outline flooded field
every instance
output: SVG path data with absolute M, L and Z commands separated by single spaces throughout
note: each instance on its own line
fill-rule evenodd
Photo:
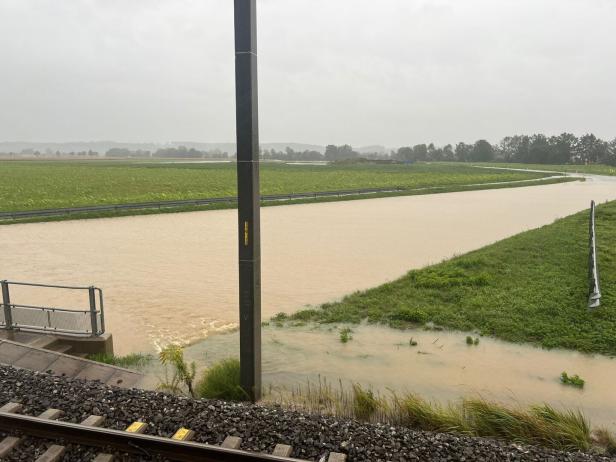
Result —
M 526 405 L 546 402 L 558 407 L 583 409 L 594 425 L 610 427 L 616 431 L 616 396 L 613 392 L 613 385 L 616 381 L 616 361 L 599 355 L 595 356 L 560 350 L 549 351 L 481 337 L 477 346 L 466 345 L 466 334 L 423 330 L 402 331 L 375 326 L 353 326 L 352 340 L 344 344 L 339 340 L 339 327 L 292 327 L 284 328 L 266 327 L 263 332 L 263 367 L 265 388 L 274 383 L 274 398 L 278 389 L 286 390 L 325 378 L 337 388 L 339 378 L 347 388 L 353 383 L 359 383 L 385 395 L 391 390 L 399 392 L 415 392 L 425 397 L 443 402 L 476 396 L 514 404 Z M 186 356 L 202 367 L 222 359 L 238 354 L 238 334 L 213 336 L 187 349 Z M 558 381 L 563 370 L 578 374 L 588 381 L 583 390 L 565 386 Z M 417 347 L 409 344 L 410 338 L 417 342 Z M 161 373 L 154 368 L 154 377 Z
M 550 223 L 555 219 L 587 208 L 591 199 L 600 202 L 616 198 L 616 183 L 612 178 L 594 177 L 587 181 L 532 187 L 271 207 L 262 209 L 262 263 L 263 315 L 265 319 L 278 312 L 292 312 L 306 305 L 323 303 L 357 290 L 371 287 L 400 276 L 407 271 L 477 248 L 522 231 Z M 9 280 L 65 284 L 95 285 L 104 289 L 107 330 L 113 333 L 117 353 L 154 350 L 158 345 L 173 341 L 194 342 L 213 332 L 228 330 L 237 324 L 237 291 L 236 210 L 217 211 L 2 226 L 0 232 L 1 277 Z M 86 295 L 27 288 L 14 288 L 12 303 L 19 303 L 77 307 L 87 306 Z

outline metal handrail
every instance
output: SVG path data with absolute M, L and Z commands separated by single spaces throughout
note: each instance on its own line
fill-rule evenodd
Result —
M 91 286 L 78 286 L 56 285 L 49 284 L 33 283 L 13 281 L 6 280 L 5 282 L 11 285 L 30 286 L 35 287 L 56 288 L 74 290 L 88 290 Z
M 597 256 L 596 245 L 595 218 L 595 202 L 591 201 L 589 228 L 589 285 L 588 308 L 591 309 L 599 307 L 601 302 L 601 296 Z
M 4 325 L 0 325 L 0 327 L 9 330 L 18 330 L 54 332 L 78 336 L 98 336 L 105 333 L 103 298 L 102 289 L 92 286 L 75 286 L 17 282 L 2 280 L 0 284 L 2 291 L 2 297 L 0 306 L 4 315 Z M 10 285 L 38 287 L 88 291 L 89 309 L 75 309 L 11 303 L 10 290 Z M 52 325 L 51 313 L 73 313 L 77 315 L 90 315 L 89 326 L 74 329 Z M 16 314 L 15 309 L 22 309 L 47 313 L 47 321 L 43 323 L 30 320 L 15 322 L 14 318 Z

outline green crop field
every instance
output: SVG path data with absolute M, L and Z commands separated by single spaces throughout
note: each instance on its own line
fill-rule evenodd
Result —
M 236 194 L 235 163 L 162 163 L 161 162 L 102 161 L 0 161 L 0 211 L 13 211 L 153 201 L 191 199 L 230 196 Z M 293 193 L 349 189 L 398 187 L 407 189 L 428 188 L 454 188 L 479 184 L 538 179 L 549 174 L 481 169 L 466 165 L 444 164 L 386 165 L 309 165 L 262 163 L 261 168 L 261 190 L 263 194 Z
M 616 356 L 616 201 L 597 207 L 598 258 L 601 280 L 602 306 L 591 313 L 587 308 L 588 280 L 588 212 L 582 212 L 538 229 L 523 233 L 478 250 L 436 265 L 413 271 L 393 282 L 365 291 L 349 295 L 339 302 L 326 304 L 318 309 L 300 311 L 289 318 L 298 321 L 313 321 L 327 323 L 368 321 L 398 327 L 418 326 L 431 322 L 438 326 L 464 331 L 474 331 L 514 342 L 528 342 L 548 348 L 559 347 Z

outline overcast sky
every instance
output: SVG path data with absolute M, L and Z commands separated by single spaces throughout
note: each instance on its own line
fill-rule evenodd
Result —
M 486 138 L 494 142 L 509 134 L 542 132 L 553 134 L 568 131 L 579 134 L 591 131 L 607 139 L 616 137 L 616 0 L 258 0 L 261 141 L 397 146 L 431 141 L 441 144 Z M 227 142 L 235 139 L 234 110 L 233 0 L 0 0 L 0 141 L 73 141 L 82 140 Z

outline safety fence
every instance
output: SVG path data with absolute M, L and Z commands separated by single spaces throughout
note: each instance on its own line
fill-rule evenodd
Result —
M 0 312 L 0 328 L 8 330 L 15 330 L 52 333 L 73 336 L 98 336 L 105 333 L 103 299 L 103 293 L 101 289 L 92 286 L 88 287 L 65 286 L 17 282 L 2 280 L 0 284 L 2 291 L 2 302 Z M 71 290 L 87 292 L 89 308 L 85 309 L 75 309 L 52 307 L 15 303 L 11 302 L 11 286 L 21 286 Z

